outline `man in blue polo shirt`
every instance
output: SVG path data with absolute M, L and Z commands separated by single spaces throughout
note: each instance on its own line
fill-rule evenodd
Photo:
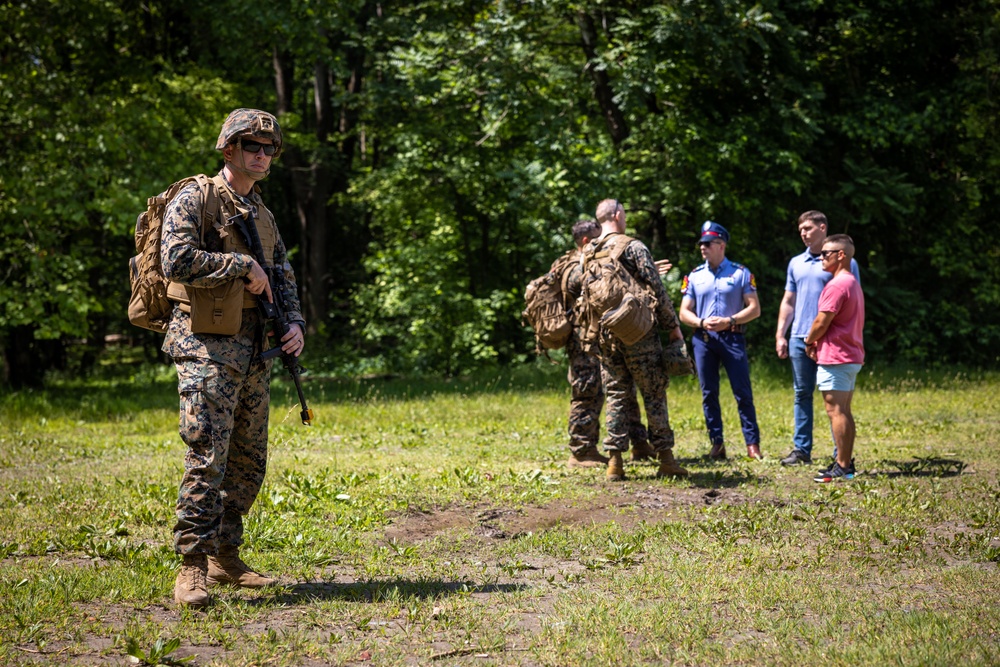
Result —
M 811 463 L 813 442 L 813 397 L 817 380 L 817 363 L 807 356 L 804 341 L 817 314 L 820 294 L 833 274 L 823 270 L 820 252 L 827 237 L 828 225 L 826 216 L 818 211 L 806 211 L 798 217 L 798 231 L 807 250 L 791 259 L 788 266 L 785 290 L 779 311 L 776 334 L 776 352 L 780 359 L 790 358 L 793 372 L 794 404 L 793 450 L 780 462 L 786 466 Z M 852 258 L 850 265 L 851 272 L 860 284 L 857 262 Z M 791 326 L 790 339 L 786 337 Z
M 704 263 L 693 270 L 682 282 L 682 300 L 679 314 L 681 322 L 695 329 L 691 345 L 703 396 L 703 410 L 711 446 L 709 458 L 723 461 L 726 457 L 719 393 L 720 364 L 725 367 L 737 405 L 748 456 L 754 459 L 762 458 L 759 445 L 760 439 L 752 391 L 744 330 L 746 324 L 759 316 L 760 308 L 754 276 L 745 266 L 730 261 L 724 256 L 730 233 L 721 224 L 710 221 L 703 223 L 699 244 Z

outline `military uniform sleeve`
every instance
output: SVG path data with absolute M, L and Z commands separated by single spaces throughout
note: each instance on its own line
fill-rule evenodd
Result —
M 626 249 L 622 257 L 623 262 L 627 263 L 627 267 L 636 269 L 632 274 L 640 282 L 645 284 L 650 288 L 657 300 L 657 310 L 656 315 L 658 324 L 661 330 L 670 331 L 679 326 L 679 320 L 671 301 L 665 289 L 650 252 L 646 246 L 638 241 L 633 241 Z
M 201 217 L 203 202 L 201 191 L 196 183 L 190 183 L 182 189 L 167 207 L 164 216 L 161 245 L 161 261 L 164 274 L 170 281 L 201 288 L 211 288 L 248 275 L 252 266 L 252 258 L 246 255 L 208 251 L 201 249 Z
M 582 295 L 582 270 L 579 262 L 574 262 L 569 269 L 569 273 L 566 284 L 566 291 L 568 299 L 571 303 L 576 301 Z
M 287 251 L 279 232 L 278 232 L 274 252 L 274 266 L 282 268 L 285 276 L 285 280 L 283 293 L 284 301 L 287 307 L 287 316 L 289 321 L 299 323 L 305 332 L 305 321 L 301 311 L 301 304 L 299 299 L 296 278 L 287 256 Z

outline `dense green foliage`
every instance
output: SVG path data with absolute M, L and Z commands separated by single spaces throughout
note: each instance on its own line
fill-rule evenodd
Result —
M 468 0 L 287 2 L 247 9 L 243 2 L 33 1 L 0 3 L 0 113 L 7 143 L 0 157 L 0 330 L 9 382 L 31 383 L 28 368 L 92 364 L 108 333 L 134 333 L 124 316 L 131 227 L 146 198 L 187 174 L 219 167 L 213 139 L 225 114 L 234 106 L 257 106 L 278 112 L 290 145 L 264 189 L 292 250 L 316 351 L 324 339 L 338 366 L 451 373 L 528 358 L 532 337 L 518 323 L 523 286 L 569 244 L 569 226 L 608 195 L 625 202 L 633 232 L 686 273 L 698 262 L 693 232 L 703 219 L 716 219 L 734 234 L 728 255 L 756 272 L 765 315 L 750 330 L 755 355 L 768 355 L 788 258 L 802 250 L 793 225 L 799 211 L 818 208 L 830 216 L 832 230 L 855 236 L 868 304 L 870 358 L 996 364 L 1000 333 L 1000 254 L 991 213 L 1000 198 L 1000 141 L 996 132 L 999 16 L 991 0 L 954 3 L 937 0 L 670 1 Z M 67 342 L 88 340 L 83 357 L 67 359 Z M 153 350 L 157 338 L 138 338 Z

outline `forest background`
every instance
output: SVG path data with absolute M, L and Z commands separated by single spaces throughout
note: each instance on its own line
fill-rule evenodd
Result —
M 624 201 L 631 232 L 676 266 L 666 283 L 676 299 L 681 275 L 699 264 L 696 229 L 707 218 L 723 223 L 732 233 L 728 256 L 754 270 L 764 314 L 749 330 L 752 355 L 773 357 L 773 333 L 788 260 L 803 249 L 794 224 L 800 211 L 818 209 L 856 241 L 868 311 L 866 343 L 870 360 L 996 366 L 1000 356 L 1000 247 L 996 237 L 1000 176 L 997 81 L 1000 74 L 1000 5 L 994 0 L 694 0 L 665 2 L 536 0 L 201 2 L 190 0 L 31 0 L 0 3 L 0 331 L 3 383 L 14 388 L 40 384 L 50 369 L 84 375 L 107 357 L 107 342 L 123 339 L 155 361 L 161 336 L 129 326 L 125 311 L 134 224 L 147 199 L 180 178 L 222 166 L 214 145 L 222 119 L 237 106 L 275 111 L 285 132 L 285 150 L 262 189 L 290 247 L 311 335 L 307 364 L 340 373 L 398 372 L 448 375 L 531 360 L 534 341 L 520 322 L 524 286 L 571 244 L 569 227 L 607 196 Z

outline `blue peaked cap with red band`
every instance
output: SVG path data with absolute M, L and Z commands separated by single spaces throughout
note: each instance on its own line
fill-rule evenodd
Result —
M 723 226 L 713 221 L 705 221 L 701 227 L 701 236 L 698 243 L 709 242 L 715 240 L 722 240 L 728 244 L 729 240 L 729 233 Z

